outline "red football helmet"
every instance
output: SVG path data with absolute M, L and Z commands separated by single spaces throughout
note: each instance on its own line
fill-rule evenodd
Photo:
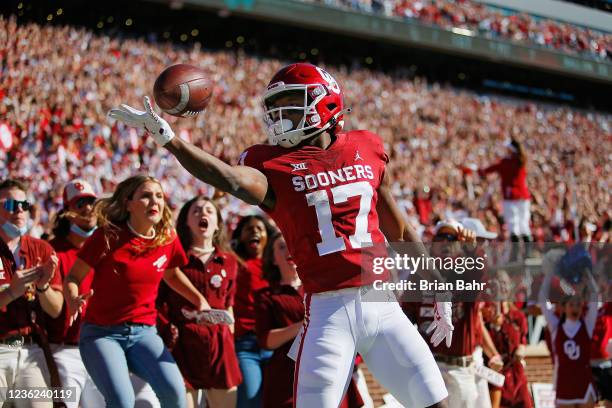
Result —
M 336 80 L 324 70 L 311 64 L 303 63 L 296 63 L 287 66 L 278 71 L 271 80 L 263 97 L 265 114 L 264 119 L 271 144 L 292 147 L 297 145 L 303 140 L 314 136 L 328 129 L 335 127 L 339 130 L 343 127 L 343 94 Z M 291 106 L 275 107 L 270 103 L 286 92 L 299 93 L 303 94 L 304 98 L 301 106 Z M 303 112 L 302 119 L 296 124 L 282 116 L 288 110 L 299 110 Z

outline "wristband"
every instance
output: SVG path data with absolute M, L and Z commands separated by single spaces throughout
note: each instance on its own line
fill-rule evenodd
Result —
M 36 292 L 40 293 L 44 293 L 45 292 L 49 289 L 50 285 L 48 282 L 47 284 L 42 287 L 44 288 L 38 288 L 36 285 Z

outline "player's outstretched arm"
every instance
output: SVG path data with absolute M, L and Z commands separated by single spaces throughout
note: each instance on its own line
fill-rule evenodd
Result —
M 113 109 L 109 113 L 109 117 L 121 121 L 127 125 L 146 130 L 152 135 L 157 144 L 168 149 L 191 174 L 218 189 L 233 195 L 250 204 L 267 206 L 273 208 L 272 195 L 268 188 L 268 183 L 264 174 L 257 170 L 246 166 L 231 166 L 192 144 L 177 138 L 168 123 L 153 110 L 149 98 L 145 96 L 144 101 L 145 111 L 141 111 L 126 105 Z
M 164 146 L 172 153 L 186 170 L 199 179 L 250 204 L 259 205 L 263 204 L 272 207 L 268 196 L 268 183 L 265 175 L 258 170 L 247 166 L 231 166 L 214 156 L 206 152 L 194 145 L 179 138 L 174 138 Z

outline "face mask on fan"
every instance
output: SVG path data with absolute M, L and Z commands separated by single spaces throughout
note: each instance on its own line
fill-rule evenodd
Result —
M 23 227 L 18 227 L 14 224 L 7 221 L 2 225 L 2 229 L 5 234 L 11 239 L 20 237 L 26 234 L 28 230 L 28 226 L 27 225 Z
M 83 238 L 87 238 L 91 236 L 92 236 L 96 229 L 96 227 L 95 227 L 88 231 L 84 230 L 75 224 L 71 224 L 70 229 L 70 231 Z

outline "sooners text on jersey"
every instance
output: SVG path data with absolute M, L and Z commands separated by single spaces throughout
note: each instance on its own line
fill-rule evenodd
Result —
M 368 131 L 351 131 L 338 134 L 335 142 L 326 150 L 311 146 L 303 146 L 291 149 L 270 145 L 256 145 L 247 149 L 240 157 L 240 164 L 256 168 L 265 174 L 276 198 L 276 204 L 272 210 L 264 208 L 280 227 L 292 255 L 298 267 L 298 273 L 307 292 L 314 293 L 370 284 L 376 279 L 385 279 L 387 277 L 373 274 L 371 267 L 373 257 L 386 256 L 383 244 L 385 240 L 380 228 L 376 206 L 378 198 L 377 190 L 382 181 L 388 157 L 378 136 Z M 362 266 L 366 267 L 362 275 Z

